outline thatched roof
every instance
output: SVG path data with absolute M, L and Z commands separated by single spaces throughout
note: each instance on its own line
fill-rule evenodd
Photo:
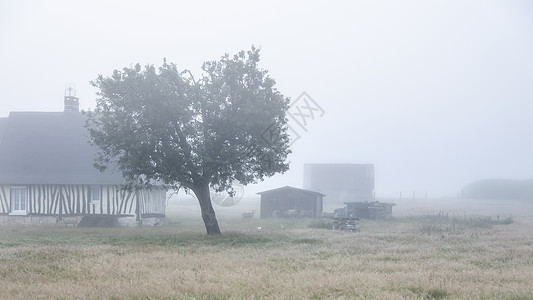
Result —
M 97 150 L 89 144 L 89 131 L 84 127 L 86 117 L 78 112 L 13 112 L 6 118 L 0 118 L 0 184 L 120 184 L 124 181 L 119 171 L 108 171 L 101 173 L 93 165 Z

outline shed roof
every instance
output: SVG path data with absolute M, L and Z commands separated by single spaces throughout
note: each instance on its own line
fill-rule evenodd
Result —
M 89 144 L 89 131 L 84 127 L 86 117 L 78 112 L 13 112 L 4 120 L 0 120 L 0 183 L 5 184 L 120 184 L 125 182 L 119 171 L 114 172 L 110 171 L 100 172 L 93 165 L 98 150 Z
M 274 193 L 286 191 L 293 191 L 303 193 L 307 193 L 319 195 L 323 197 L 325 196 L 324 194 L 317 192 L 309 190 L 297 188 L 289 186 L 284 186 L 286 187 L 282 187 L 265 191 L 260 192 L 256 193 L 260 195 L 265 194 Z

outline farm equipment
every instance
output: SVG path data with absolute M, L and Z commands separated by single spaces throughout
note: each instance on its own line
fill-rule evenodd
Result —
M 360 232 L 359 218 L 349 218 L 339 217 L 341 218 L 334 217 L 333 219 L 332 217 L 333 223 L 333 229 L 336 230 L 345 231 L 356 232 Z

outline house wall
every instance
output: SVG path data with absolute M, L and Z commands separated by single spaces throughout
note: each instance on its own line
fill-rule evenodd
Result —
M 165 217 L 166 205 L 166 190 L 162 189 L 154 189 L 150 190 L 141 190 L 136 193 L 136 196 L 139 200 L 139 212 L 143 218 L 156 215 L 160 217 L 161 216 Z
M 131 218 L 132 222 L 138 221 L 139 218 L 135 219 L 136 216 L 151 218 L 164 218 L 166 205 L 166 191 L 161 189 L 143 190 L 137 192 L 122 190 L 117 186 L 111 185 L 100 185 L 101 191 L 101 199 L 100 203 L 91 203 L 89 196 L 90 185 L 17 185 L 27 187 L 27 201 L 26 205 L 27 216 L 33 216 L 32 220 L 21 221 L 17 219 L 16 221 L 20 223 L 51 223 L 49 219 L 35 221 L 37 216 L 46 217 L 69 217 L 99 214 L 100 215 L 116 215 Z M 0 185 L 0 215 L 9 216 L 9 218 L 0 218 L 0 222 L 8 220 L 15 221 L 16 216 L 11 216 L 11 185 Z

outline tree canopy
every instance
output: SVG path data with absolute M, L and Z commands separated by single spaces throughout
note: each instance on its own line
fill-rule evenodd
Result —
M 203 63 L 201 76 L 196 80 L 190 71 L 179 71 L 176 64 L 164 62 L 158 69 L 151 64 L 143 67 L 139 64 L 114 71 L 110 77 L 100 75 L 90 83 L 98 89 L 97 105 L 94 111 L 89 111 L 87 126 L 90 132 L 92 143 L 100 149 L 95 165 L 102 170 L 115 165 L 132 186 L 145 186 L 157 181 L 175 189 L 181 188 L 194 193 L 200 204 L 207 234 L 221 234 L 210 198 L 210 189 L 232 192 L 232 183 L 237 181 L 244 185 L 257 182 L 288 169 L 287 157 L 290 152 L 286 113 L 290 100 L 275 89 L 275 82 L 264 69 L 259 68 L 260 50 L 254 47 L 248 51 L 241 51 L 233 56 L 225 55 L 219 60 Z

